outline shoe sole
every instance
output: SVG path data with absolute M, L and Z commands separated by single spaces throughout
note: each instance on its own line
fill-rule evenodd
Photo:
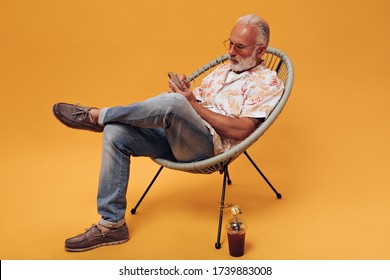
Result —
M 122 244 L 128 241 L 130 239 L 126 239 L 124 240 L 116 241 L 103 243 L 97 244 L 89 247 L 83 248 L 69 248 L 65 246 L 65 250 L 69 252 L 80 252 L 87 251 L 104 246 L 117 245 Z
M 66 122 L 65 120 L 67 119 L 62 119 L 58 116 L 62 115 L 58 109 L 57 110 L 58 104 L 55 104 L 52 110 L 53 114 L 57 119 L 59 121 L 66 126 L 73 129 L 86 130 L 98 133 L 102 132 L 104 130 L 98 130 L 88 126 L 80 127 L 76 126 L 78 125 L 71 122 Z

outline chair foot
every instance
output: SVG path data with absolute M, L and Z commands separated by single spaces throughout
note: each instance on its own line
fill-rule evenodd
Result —
M 216 249 L 220 249 L 221 247 L 221 243 L 220 242 L 216 242 L 215 245 L 215 246 Z
M 228 164 L 226 167 L 226 171 L 227 181 L 228 185 L 231 185 L 232 183 L 231 178 L 230 180 L 230 175 L 228 169 Z
M 146 196 L 152 186 L 159 175 L 163 168 L 163 166 L 160 166 L 159 170 L 158 170 L 153 179 L 141 197 L 136 205 L 133 209 L 130 210 L 131 214 L 135 214 L 137 209 L 143 200 L 145 196 Z
M 282 196 L 273 186 L 271 183 L 265 176 L 252 159 L 246 151 L 244 151 L 244 153 L 248 159 L 252 164 L 258 172 L 266 182 L 276 195 L 279 200 Z

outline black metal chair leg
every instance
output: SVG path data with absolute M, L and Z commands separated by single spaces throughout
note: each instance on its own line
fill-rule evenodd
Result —
M 274 192 L 279 200 L 281 197 L 282 199 L 282 195 L 274 188 L 270 182 L 261 171 L 245 150 L 244 153 L 252 164 L 263 178 Z
M 228 185 L 231 185 L 232 183 L 231 178 L 230 180 L 230 175 L 228 170 L 228 166 L 226 166 L 227 180 Z
M 161 166 L 157 172 L 153 179 L 145 191 L 136 205 L 132 210 L 131 208 L 131 214 L 135 214 L 138 207 L 141 203 L 155 181 L 159 175 L 163 168 L 163 166 Z
M 224 204 L 225 198 L 226 182 L 228 175 L 228 169 L 227 164 L 225 167 L 224 165 L 223 178 L 222 192 L 220 205 L 219 222 L 218 227 L 217 240 L 215 244 L 215 248 L 218 249 L 222 248 L 221 247 L 221 242 L 220 244 L 222 225 L 223 220 Z

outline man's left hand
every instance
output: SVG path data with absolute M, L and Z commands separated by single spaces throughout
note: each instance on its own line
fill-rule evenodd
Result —
M 175 84 L 170 80 L 168 80 L 168 82 L 170 90 L 169 92 L 172 92 L 179 93 L 186 97 L 186 98 L 190 103 L 192 102 L 196 102 L 196 99 L 192 92 L 190 90 L 190 84 L 187 79 L 185 75 L 179 75 L 179 78 L 181 89 Z

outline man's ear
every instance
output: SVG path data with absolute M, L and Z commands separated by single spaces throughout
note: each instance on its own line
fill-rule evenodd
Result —
M 260 60 L 266 52 L 267 48 L 268 47 L 262 46 L 258 49 L 257 54 L 257 56 Z

